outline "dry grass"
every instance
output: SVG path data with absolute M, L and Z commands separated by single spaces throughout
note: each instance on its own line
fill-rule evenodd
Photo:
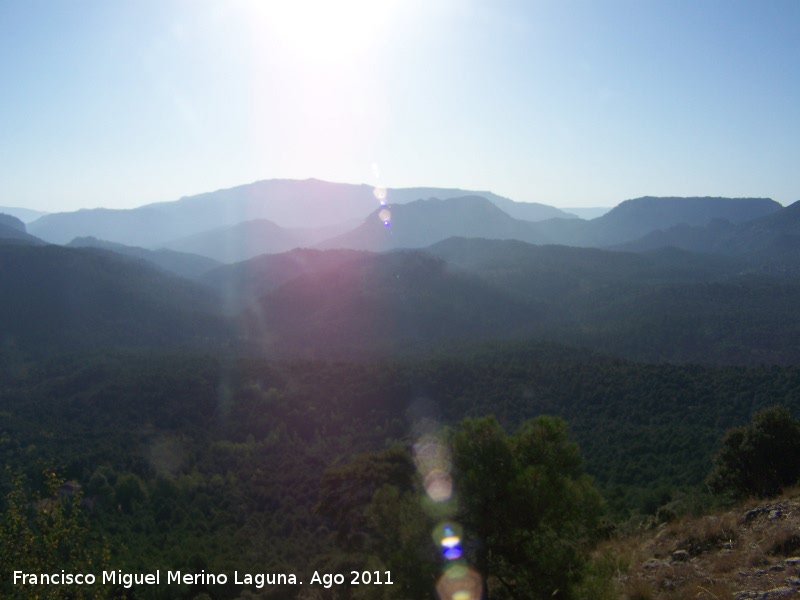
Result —
M 800 555 L 800 491 L 794 489 L 780 498 L 769 501 L 750 501 L 735 509 L 701 517 L 678 519 L 638 534 L 610 541 L 597 550 L 591 564 L 595 589 L 604 591 L 603 595 L 583 594 L 585 600 L 620 598 L 631 600 L 733 600 L 738 592 L 747 592 L 755 598 L 767 591 L 789 586 L 796 590 L 795 596 L 800 597 L 800 564 L 786 559 Z M 602 587 L 601 578 L 611 579 L 615 585 Z
M 787 557 L 797 555 L 800 550 L 800 528 L 794 523 L 786 521 L 781 523 L 773 530 L 765 541 L 768 547 L 767 553 L 771 555 Z
M 740 566 L 741 557 L 732 551 L 723 551 L 713 558 L 710 565 L 710 569 L 713 574 L 718 575 L 735 572 Z
M 651 585 L 640 579 L 635 579 L 625 582 L 623 589 L 623 596 L 624 600 L 655 600 L 655 593 Z
M 712 582 L 705 586 L 699 585 L 696 592 L 689 590 L 690 595 L 685 597 L 700 600 L 734 600 L 733 593 L 728 584 L 721 582 Z

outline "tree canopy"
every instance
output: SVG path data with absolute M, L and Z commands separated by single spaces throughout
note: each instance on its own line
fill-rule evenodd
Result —
M 434 597 L 434 579 L 454 558 L 436 554 L 432 539 L 438 529 L 463 532 L 462 551 L 454 557 L 475 568 L 483 576 L 484 598 L 571 598 L 571 586 L 578 581 L 586 547 L 596 533 L 602 509 L 602 499 L 581 467 L 582 462 L 577 445 L 568 440 L 566 422 L 557 417 L 541 416 L 524 423 L 515 434 L 508 435 L 493 417 L 466 419 L 453 432 L 441 434 L 442 443 L 449 448 L 454 494 L 453 499 L 437 504 L 425 496 L 423 474 L 413 470 L 414 459 L 408 450 L 404 462 L 396 450 L 360 456 L 348 466 L 329 469 L 324 478 L 319 509 L 333 519 L 338 529 L 363 543 L 348 546 L 363 553 L 363 559 L 377 568 L 392 569 L 406 594 L 417 598 Z M 363 496 L 346 493 L 355 482 L 358 490 L 374 490 L 368 503 Z M 371 486 L 364 480 L 374 478 Z
M 454 477 L 459 500 L 458 520 L 474 538 L 467 546 L 467 555 L 490 584 L 495 580 L 502 585 L 491 597 L 526 598 L 570 598 L 570 586 L 578 578 L 583 554 L 583 543 L 594 537 L 601 513 L 602 502 L 590 479 L 581 469 L 582 462 L 577 445 L 568 440 L 566 421 L 555 417 L 541 416 L 526 422 L 513 435 L 507 435 L 493 416 L 465 420 L 452 438 Z
M 716 493 L 728 493 L 736 497 L 752 495 L 763 497 L 773 496 L 779 493 L 786 487 L 797 483 L 800 478 L 800 463 L 795 458 L 800 455 L 800 422 L 792 418 L 790 411 L 784 406 L 777 405 L 762 410 L 755 414 L 750 425 L 731 428 L 724 435 L 721 448 L 713 460 L 713 467 L 707 481 L 710 489 Z

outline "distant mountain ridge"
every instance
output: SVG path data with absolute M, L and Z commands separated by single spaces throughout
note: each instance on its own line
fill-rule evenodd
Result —
M 27 233 L 26 227 L 23 221 L 12 215 L 0 213 L 0 240 L 9 243 L 15 243 L 39 245 L 45 244 L 43 241 Z
M 300 181 L 274 179 L 127 210 L 96 209 L 46 215 L 28 225 L 29 232 L 51 243 L 65 244 L 77 237 L 89 237 L 150 249 L 162 247 L 199 254 L 222 262 L 237 262 L 264 253 L 280 253 L 295 247 L 347 248 L 377 251 L 403 247 L 423 247 L 453 236 L 519 240 L 539 244 L 557 244 L 590 247 L 610 247 L 630 242 L 654 232 L 683 224 L 690 227 L 703 226 L 717 218 L 736 224 L 768 215 L 782 208 L 778 203 L 766 198 L 676 198 L 643 197 L 626 201 L 596 219 L 584 220 L 556 208 L 532 203 L 519 203 L 489 192 L 471 192 L 448 188 L 377 189 L 367 185 L 342 184 L 310 179 Z M 381 210 L 392 213 L 390 225 L 383 230 L 377 226 Z
M 296 248 L 309 248 L 350 228 L 350 223 L 340 225 L 316 228 L 284 228 L 266 219 L 256 219 L 199 233 L 167 243 L 165 247 L 174 250 L 196 254 L 224 263 L 237 263 L 264 254 L 277 254 Z
M 475 196 L 461 198 L 420 200 L 403 205 L 387 207 L 391 216 L 389 225 L 385 226 L 381 217 L 382 209 L 376 210 L 356 229 L 320 244 L 319 248 L 346 248 L 378 252 L 398 248 L 422 248 L 451 237 L 466 237 L 492 239 L 511 239 L 538 244 L 554 244 L 583 247 L 609 247 L 637 239 L 654 231 L 679 224 L 700 225 L 719 218 L 738 223 L 774 213 L 783 207 L 770 199 L 684 198 L 667 198 L 645 197 L 626 201 L 600 217 L 590 220 L 557 218 L 534 222 L 515 219 L 484 198 Z
M 0 226 L 3 226 L 7 228 L 11 228 L 21 232 L 26 232 L 26 228 L 24 223 L 18 218 L 12 215 L 0 213 Z
M 637 252 L 666 247 L 673 247 L 698 252 L 745 257 L 752 261 L 760 263 L 775 263 L 790 267 L 797 264 L 797 260 L 800 256 L 800 201 L 758 218 L 738 223 L 722 219 L 715 219 L 703 225 L 693 225 L 681 224 L 662 230 L 652 232 L 638 239 L 620 245 L 617 249 Z M 794 266 L 793 270 L 798 270 L 798 266 Z
M 669 249 L 643 255 L 590 248 L 536 246 L 513 240 L 460 239 L 447 240 L 427 249 L 361 253 L 350 250 L 304 251 L 303 265 L 293 277 L 290 264 L 299 257 L 260 257 L 250 262 L 220 268 L 208 282 L 216 287 L 229 306 L 246 308 L 237 318 L 242 341 L 249 350 L 275 357 L 297 356 L 326 359 L 379 357 L 396 353 L 432 351 L 444 345 L 516 338 L 555 341 L 637 360 L 729 364 L 791 364 L 800 360 L 800 351 L 795 342 L 800 330 L 796 306 L 800 285 L 797 279 L 784 282 L 763 275 L 738 259 L 701 255 Z
M 47 214 L 29 225 L 29 231 L 49 242 L 56 244 L 66 244 L 76 238 L 91 237 L 130 246 L 153 247 L 164 241 L 178 237 L 174 234 L 187 228 L 175 218 L 160 211 L 146 206 L 136 209 L 124 210 L 100 208 L 92 209 L 83 209 L 73 212 Z
M 800 292 L 800 277 L 775 277 L 743 257 L 696 254 L 672 248 L 638 253 L 462 237 L 448 239 L 423 249 L 396 249 L 386 252 L 301 249 L 278 255 L 263 255 L 242 263 L 216 267 L 197 278 L 205 288 L 145 264 L 158 253 L 127 248 L 108 249 L 0 244 L 0 318 L 0 339 L 32 352 L 115 347 L 159 348 L 180 345 L 262 354 L 270 357 L 343 358 L 375 358 L 401 352 L 433 351 L 446 345 L 508 339 L 556 341 L 638 360 L 736 364 L 800 364 L 800 320 L 796 308 Z M 480 198 L 475 201 L 475 223 L 490 222 L 497 208 Z M 436 201 L 429 204 L 446 217 L 450 201 Z M 502 213 L 497 222 L 518 223 Z
M 314 249 L 294 249 L 287 252 L 278 254 L 266 254 L 235 264 L 220 266 L 205 273 L 199 281 L 215 290 L 225 302 L 225 307 L 231 314 L 235 314 L 265 294 L 277 288 L 288 281 L 299 276 L 337 268 L 344 264 L 364 258 L 368 253 L 352 250 L 326 251 Z
M 25 223 L 31 222 L 47 214 L 46 212 L 26 208 L 16 207 L 8 207 L 2 206 L 0 209 L 0 213 L 1 213 L 13 216 L 19 219 Z
M 153 349 L 183 346 L 210 348 L 228 338 L 228 328 L 221 315 L 218 299 L 210 290 L 190 281 L 166 274 L 142 261 L 95 248 L 64 248 L 56 245 L 30 246 L 0 244 L 0 290 L 14 292 L 0 294 L 0 339 L 35 355 L 80 349 L 124 348 L 143 347 Z
M 560 216 L 567 218 L 573 217 L 556 208 L 538 204 L 518 203 L 491 193 L 439 188 L 390 188 L 377 195 L 374 186 L 333 183 L 313 179 L 303 180 L 275 180 L 263 181 L 183 198 L 176 201 L 151 204 L 139 208 L 123 210 L 96 209 L 46 215 L 30 224 L 30 232 L 52 243 L 64 244 L 77 237 L 91 236 L 123 244 L 151 248 L 212 229 L 264 218 L 284 228 L 316 228 L 360 220 L 380 205 L 378 196 L 385 196 L 385 203 L 397 205 L 428 197 L 447 198 L 477 194 L 526 219 L 544 219 Z
M 782 206 L 773 200 L 766 198 L 672 197 L 643 197 L 623 202 L 602 216 L 589 221 L 557 219 L 539 222 L 533 225 L 540 242 L 587 247 L 608 247 L 635 240 L 657 230 L 665 229 L 682 224 L 693 226 L 705 225 L 715 219 L 722 219 L 735 223 L 740 223 L 768 215 L 780 210 Z
M 165 271 L 187 278 L 195 278 L 219 265 L 218 262 L 207 257 L 166 249 L 150 250 L 139 247 L 129 246 L 106 241 L 91 237 L 73 239 L 67 246 L 73 248 L 96 248 L 105 250 L 144 261 Z
M 477 195 L 457 198 L 419 200 L 403 205 L 393 205 L 373 211 L 360 226 L 349 232 L 318 244 L 319 248 L 344 248 L 377 252 L 400 248 L 422 248 L 454 236 L 463 237 L 495 239 L 521 239 L 527 241 L 536 241 L 536 235 L 531 222 L 515 219 L 484 198 Z M 383 219 L 388 214 L 389 220 Z

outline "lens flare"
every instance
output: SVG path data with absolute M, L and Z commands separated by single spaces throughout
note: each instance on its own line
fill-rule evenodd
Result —
M 440 541 L 443 546 L 447 548 L 452 548 L 457 547 L 460 543 L 460 537 L 452 535 Z
M 380 220 L 385 222 L 390 220 L 391 218 L 391 212 L 389 209 L 385 208 L 380 211 L 378 216 Z
M 434 436 L 429 435 L 421 438 L 414 446 L 414 454 L 416 466 L 423 478 L 424 487 L 429 498 L 435 502 L 440 503 L 448 501 L 452 497 L 453 489 L 452 477 L 449 472 L 450 468 L 450 456 L 447 446 Z
M 452 549 L 460 549 L 463 532 L 460 525 L 451 521 L 437 525 L 433 533 L 433 537 L 437 545 L 441 547 L 443 552 Z
M 424 435 L 413 447 L 414 457 L 417 468 L 424 476 L 435 470 L 449 471 L 450 463 L 450 454 L 446 445 L 441 442 L 438 438 L 432 435 Z
M 456 499 L 452 499 L 454 486 L 451 474 L 452 457 L 448 445 L 434 433 L 435 428 L 418 426 L 419 439 L 413 446 L 414 463 L 422 478 L 427 497 L 440 506 L 428 505 L 429 514 L 446 515 L 447 521 L 441 522 L 432 530 L 432 539 L 441 552 L 445 568 L 442 575 L 436 583 L 436 591 L 440 600 L 482 600 L 483 582 L 480 573 L 467 566 L 462 546 L 463 528 L 457 523 L 449 520 L 456 512 Z
M 440 578 L 436 585 L 436 590 L 438 595 L 441 600 L 482 600 L 481 576 L 471 568 L 458 564 L 451 564 Z
M 452 497 L 453 487 L 452 479 L 450 474 L 440 469 L 434 469 L 427 474 L 424 478 L 424 487 L 430 499 L 437 503 L 446 502 Z
M 387 197 L 387 189 L 384 187 L 376 187 L 373 191 L 374 197 L 382 203 L 380 204 L 384 204 Z
M 442 548 L 442 554 L 445 559 L 449 561 L 457 560 L 462 557 L 461 539 L 460 535 L 456 533 L 450 525 L 445 525 L 443 531 L 444 537 L 439 541 Z
M 462 551 L 460 547 L 461 546 L 457 546 L 452 548 L 448 548 L 442 552 L 445 559 L 450 561 L 459 559 L 462 555 Z

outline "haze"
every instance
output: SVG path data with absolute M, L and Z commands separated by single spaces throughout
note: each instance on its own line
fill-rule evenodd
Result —
M 54 212 L 89 207 L 131 207 L 270 178 L 309 178 L 393 187 L 434 186 L 486 190 L 517 200 L 561 206 L 610 206 L 641 195 L 770 197 L 786 205 L 799 198 L 795 166 L 800 163 L 800 80 L 795 73 L 800 60 L 800 4 L 792 1 L 742 2 L 525 1 L 494 3 L 467 0 L 371 2 L 342 0 L 333 12 L 322 2 L 285 3 L 246 1 L 192 3 L 175 0 L 128 3 L 51 1 L 0 4 L 0 204 Z

